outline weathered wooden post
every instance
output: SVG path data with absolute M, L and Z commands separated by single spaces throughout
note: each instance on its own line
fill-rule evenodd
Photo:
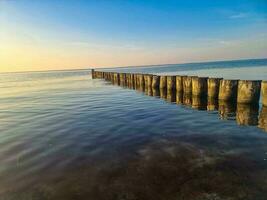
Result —
M 208 78 L 207 82 L 208 84 L 208 98 L 211 98 L 218 99 L 220 84 L 220 80 L 221 82 L 222 78 Z
M 183 79 L 183 89 L 184 95 L 185 93 L 188 97 L 188 95 L 192 95 L 192 76 L 187 76 L 186 75 Z M 193 77 L 197 77 L 195 76 L 193 76 Z
M 148 88 L 148 84 L 149 74 L 144 74 L 144 82 L 145 88 Z
M 152 78 L 152 88 L 154 89 L 158 88 L 156 89 L 159 89 L 160 79 L 160 77 L 156 75 L 153 75 Z
M 140 88 L 144 88 L 145 85 L 144 76 L 143 74 L 139 74 L 139 82 L 140 86 L 139 84 Z
M 139 85 L 138 82 L 138 74 L 136 72 L 134 75 L 135 89 L 137 89 Z
M 261 111 L 259 116 L 259 120 L 258 127 L 266 131 L 267 133 L 267 106 L 262 106 Z
M 95 77 L 95 70 L 93 69 L 91 69 L 91 74 L 93 80 Z
M 241 80 L 239 80 L 238 83 L 238 90 L 237 101 L 238 103 L 247 104 L 258 104 L 260 96 L 261 86 L 261 81 L 242 80 Z
M 120 85 L 120 77 L 118 73 L 114 73 L 113 76 L 114 78 L 113 79 L 115 84 Z
M 115 76 L 115 74 L 114 76 L 115 72 L 110 72 L 109 75 L 109 79 L 114 85 L 115 82 L 115 78 L 114 80 Z M 116 84 L 118 84 L 118 81 L 116 81 Z M 118 80 L 118 79 L 116 76 L 117 80 Z
M 130 73 L 126 73 L 126 86 L 129 87 L 130 87 Z
M 149 88 L 152 88 L 153 76 L 154 75 L 149 74 L 151 75 L 148 75 L 147 79 L 147 83 Z
M 176 76 L 167 76 L 167 90 L 175 90 L 176 88 Z
M 108 76 L 109 72 L 103 72 L 103 78 L 105 81 L 109 81 Z
M 131 88 L 134 89 L 135 89 L 135 74 L 131 73 Z
M 165 76 L 160 76 L 160 89 L 166 89 L 167 87 L 167 77 Z
M 209 78 L 205 77 L 192 77 L 192 95 L 195 96 L 203 97 L 205 96 L 206 98 L 207 94 L 207 79 Z
M 257 104 L 253 104 L 237 103 L 236 120 L 238 125 L 257 125 L 258 123 L 258 115 L 259 105 Z
M 120 84 L 121 86 L 125 86 L 126 82 L 126 74 L 124 73 L 120 73 Z
M 262 105 L 267 107 L 267 80 L 263 80 L 265 81 L 262 81 L 261 87 L 262 101 Z
M 181 76 L 177 75 L 176 78 L 176 91 L 179 92 L 183 92 L 183 78 L 187 76 Z
M 220 80 L 219 96 L 219 100 L 226 101 L 236 101 L 237 95 L 238 80 L 228 80 L 222 79 L 224 80 Z

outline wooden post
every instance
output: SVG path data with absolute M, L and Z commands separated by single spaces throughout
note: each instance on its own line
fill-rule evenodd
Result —
M 166 89 L 167 87 L 167 77 L 165 76 L 160 76 L 160 89 Z
M 155 89 L 159 89 L 160 79 L 160 77 L 156 75 L 153 75 L 152 80 L 152 88 Z
M 200 96 L 202 97 L 207 96 L 207 79 L 209 78 L 203 77 L 192 77 L 192 95 L 195 96 Z
M 267 108 L 266 106 L 262 106 L 261 111 L 259 117 L 259 123 L 258 127 L 266 131 L 267 133 Z
M 266 106 L 267 108 L 267 81 L 265 80 L 266 81 L 262 81 L 261 87 L 262 101 L 263 106 Z
M 237 92 L 238 80 L 228 80 L 222 79 L 224 80 L 220 80 L 219 96 L 219 100 L 228 101 L 236 101 L 237 96 Z
M 176 91 L 179 92 L 183 92 L 183 78 L 187 76 L 178 76 L 177 74 L 176 79 Z
M 261 86 L 261 81 L 254 81 L 244 80 L 240 80 L 238 83 L 238 90 L 237 101 L 238 103 L 247 104 L 258 104 L 260 96 Z
M 208 97 L 211 98 L 218 99 L 220 84 L 220 80 L 222 80 L 222 78 L 208 78 L 207 83 L 208 81 Z
M 175 90 L 176 88 L 176 76 L 167 76 L 167 90 Z
M 93 69 L 91 69 L 91 74 L 93 80 L 95 77 L 95 70 Z
M 189 95 L 193 94 L 192 93 L 192 78 L 197 76 L 187 76 L 183 78 L 183 90 L 184 94 Z

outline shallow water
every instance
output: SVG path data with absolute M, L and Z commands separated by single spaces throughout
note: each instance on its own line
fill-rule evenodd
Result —
M 92 79 L 88 71 L 63 71 L 57 72 L 2 74 L 0 80 L 1 95 L 0 100 L 0 199 L 8 200 L 51 199 L 133 200 L 198 199 L 257 199 L 262 200 L 267 198 L 267 152 L 266 111 L 261 105 L 257 108 L 249 108 L 238 105 L 228 105 L 220 102 L 212 104 L 195 99 L 185 97 L 181 99 L 178 94 L 159 91 L 136 90 L 111 84 L 103 80 Z

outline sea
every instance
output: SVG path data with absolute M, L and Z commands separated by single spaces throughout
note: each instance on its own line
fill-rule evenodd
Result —
M 262 105 L 261 100 L 257 106 L 246 106 L 235 104 L 217 104 L 210 108 L 207 102 L 200 106 L 193 106 L 194 98 L 187 101 L 178 101 L 177 94 L 159 94 L 116 85 L 102 79 L 92 79 L 90 67 L 86 70 L 52 71 L 34 72 L 0 73 L 0 200 L 143 200 L 267 200 L 267 108 Z M 108 68 L 100 69 L 107 71 L 130 72 L 176 75 L 193 75 L 209 77 L 220 77 L 230 79 L 267 80 L 267 59 L 254 59 L 216 62 Z

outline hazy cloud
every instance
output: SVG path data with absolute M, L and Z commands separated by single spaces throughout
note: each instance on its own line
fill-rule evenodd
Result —
M 229 16 L 230 19 L 238 19 L 245 18 L 249 16 L 249 13 L 245 13 L 239 12 L 241 13 L 236 13 Z

